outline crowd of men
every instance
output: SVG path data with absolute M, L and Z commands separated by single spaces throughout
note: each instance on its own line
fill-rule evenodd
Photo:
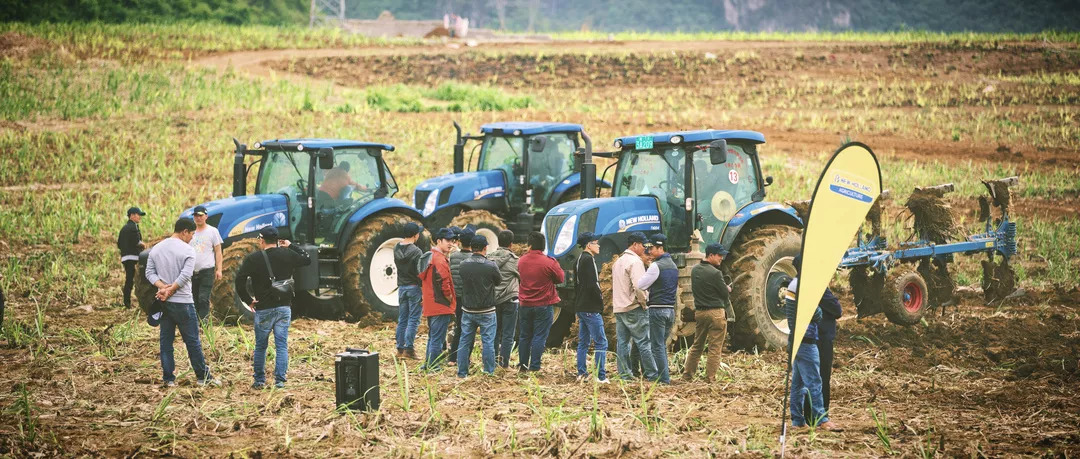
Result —
M 431 250 L 425 252 L 416 245 L 424 228 L 415 223 L 405 223 L 401 241 L 394 248 L 399 297 L 399 314 L 395 337 L 398 358 L 421 359 L 414 347 L 421 317 L 427 319 L 428 337 L 422 368 L 432 373 L 445 365 L 455 365 L 458 378 L 468 378 L 473 351 L 479 335 L 482 373 L 494 374 L 497 366 L 508 369 L 515 344 L 519 372 L 538 372 L 553 322 L 553 307 L 561 302 L 556 286 L 565 283 L 564 272 L 556 260 L 544 254 L 545 236 L 533 231 L 527 237 L 529 250 L 520 257 L 510 249 L 516 235 L 507 229 L 497 233 L 498 248 L 489 250 L 492 244 L 471 225 L 433 230 Z M 599 236 L 592 233 L 579 234 L 580 254 L 574 272 L 574 307 L 579 325 L 576 367 L 578 380 L 609 384 L 606 366 L 608 344 L 602 315 L 606 296 L 611 295 L 615 322 L 617 375 L 622 381 L 643 378 L 661 384 L 671 384 L 667 343 L 675 321 L 678 287 L 678 268 L 667 250 L 665 235 L 634 232 L 627 236 L 628 247 L 613 263 L 611 291 L 605 291 L 599 283 Z M 160 328 L 161 361 L 165 386 L 175 386 L 173 351 L 176 329 L 180 331 L 199 385 L 220 385 L 203 358 L 199 337 L 200 320 L 209 314 L 209 290 L 221 276 L 221 238 L 216 229 L 206 224 L 206 208 L 194 208 L 195 219 L 177 219 L 172 236 L 152 247 L 146 267 L 146 279 L 158 289 L 150 323 Z M 260 248 L 244 259 L 233 282 L 242 301 L 253 306 L 255 337 L 253 389 L 265 388 L 265 360 L 270 334 L 274 336 L 276 359 L 274 372 L 275 386 L 284 388 L 288 363 L 287 339 L 291 318 L 292 291 L 287 285 L 295 269 L 312 263 L 308 255 L 269 227 L 260 230 Z M 703 353 L 706 358 L 704 381 L 715 381 L 728 323 L 736 320 L 729 296 L 731 287 L 720 269 L 727 251 L 720 243 L 707 245 L 704 260 L 690 271 L 694 308 L 683 308 L 683 321 L 695 321 L 695 333 L 682 376 L 683 381 L 694 380 Z M 827 289 L 795 359 L 790 395 L 793 426 L 812 424 L 831 430 L 839 429 L 828 417 L 833 341 L 841 311 L 837 298 Z M 145 212 L 131 207 L 127 225 L 121 230 L 118 245 L 127 277 L 123 290 L 125 304 L 129 306 L 134 265 L 144 244 L 137 226 Z M 793 328 L 798 277 L 787 288 L 785 303 L 789 324 Z M 593 371 L 586 367 L 590 346 L 595 350 Z M 453 336 L 447 336 L 451 321 L 455 324 Z

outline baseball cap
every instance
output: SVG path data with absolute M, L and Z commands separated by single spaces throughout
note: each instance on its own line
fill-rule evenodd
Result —
M 582 247 L 584 247 L 590 243 L 590 242 L 598 240 L 599 238 L 595 233 L 591 232 L 582 232 L 578 237 L 578 244 Z
M 268 242 L 276 242 L 279 236 L 278 232 L 275 227 L 270 226 L 262 228 L 259 232 L 259 237 L 263 239 Z
M 459 236 L 459 239 L 463 247 L 471 247 L 471 242 L 475 234 L 475 230 L 467 227 L 464 228 Z
M 488 241 L 484 236 L 474 235 L 471 239 L 470 244 L 470 248 L 474 251 L 478 251 L 482 250 L 488 246 Z
M 655 246 L 664 247 L 665 243 L 667 239 L 665 235 L 657 233 L 651 236 L 649 240 L 651 245 Z
M 201 205 L 194 207 L 193 212 L 194 215 L 198 215 L 202 214 L 203 215 L 207 214 L 207 208 L 204 206 Z
M 442 228 L 437 230 L 434 237 L 435 240 L 456 240 L 458 237 L 452 228 Z
M 137 214 L 141 216 L 143 216 L 147 214 L 138 207 L 130 207 L 127 212 L 128 217 L 129 216 L 133 214 Z
M 705 252 L 706 256 L 717 254 L 720 255 L 725 256 L 728 254 L 728 250 L 720 243 L 712 243 L 707 246 Z
M 420 225 L 414 222 L 408 222 L 404 227 L 404 237 L 408 238 L 414 236 L 418 234 L 422 228 Z
M 154 313 L 147 315 L 147 322 L 149 326 L 155 327 L 159 326 L 161 318 L 163 314 L 162 310 Z
M 640 243 L 644 244 L 646 241 L 646 237 L 644 233 L 639 231 L 637 232 L 633 232 L 629 234 L 628 239 L 628 244 Z

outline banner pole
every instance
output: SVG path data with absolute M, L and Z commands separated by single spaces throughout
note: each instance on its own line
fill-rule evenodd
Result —
M 785 386 L 782 407 L 781 436 L 780 434 L 781 454 L 781 458 L 785 456 L 787 427 L 786 420 L 787 408 L 789 396 L 792 367 L 791 362 L 791 352 L 792 348 L 789 344 L 788 348 L 787 369 L 785 379 Z

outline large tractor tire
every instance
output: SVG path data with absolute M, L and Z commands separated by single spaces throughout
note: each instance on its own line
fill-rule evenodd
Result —
M 470 210 L 461 213 L 450 221 L 450 226 L 454 226 L 463 227 L 469 224 L 473 225 L 477 228 L 476 233 L 486 238 L 488 242 L 488 253 L 492 252 L 498 248 L 498 233 L 503 230 L 508 229 L 501 218 L 488 211 L 482 210 Z
M 548 348 L 557 348 L 562 346 L 566 338 L 570 337 L 573 325 L 576 321 L 576 311 L 574 310 L 575 292 L 569 289 L 559 289 L 560 302 L 553 307 L 553 319 L 546 345 Z
M 254 310 L 252 306 L 243 302 L 235 289 L 235 278 L 242 262 L 246 256 L 260 249 L 260 241 L 256 238 L 249 238 L 236 241 L 223 251 L 222 268 L 222 279 L 215 281 L 211 293 L 211 309 L 215 318 L 229 324 L 238 322 L 252 323 L 254 318 Z
M 913 325 L 918 323 L 929 308 L 930 293 L 926 282 L 914 267 L 909 265 L 901 265 L 891 269 L 888 273 L 882 293 L 884 313 L 891 322 L 901 325 Z
M 398 301 L 397 273 L 393 252 L 395 246 L 402 238 L 405 225 L 410 222 L 421 223 L 407 216 L 398 214 L 380 214 L 366 219 L 356 230 L 346 248 L 343 263 L 344 309 L 350 319 L 357 320 L 371 312 L 378 312 L 391 319 L 397 319 Z M 431 244 L 423 231 L 416 245 L 425 252 Z
M 155 299 L 158 289 L 148 282 L 146 275 L 146 266 L 141 259 L 136 266 L 136 272 L 133 285 L 134 285 L 132 293 L 143 312 L 148 313 L 151 306 Z M 148 252 L 150 249 L 164 238 L 159 238 L 147 244 L 144 250 Z
M 790 281 L 796 275 L 792 260 L 800 253 L 801 235 L 797 228 L 784 225 L 762 225 L 745 234 L 739 236 L 724 261 L 723 268 L 732 280 L 731 299 L 736 318 L 730 334 L 733 348 L 740 349 L 776 350 L 784 348 L 787 344 L 789 330 L 783 308 L 783 293 Z

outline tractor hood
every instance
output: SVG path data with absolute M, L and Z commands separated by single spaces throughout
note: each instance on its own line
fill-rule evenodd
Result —
M 439 209 L 464 202 L 478 200 L 494 198 L 504 198 L 506 194 L 506 180 L 504 172 L 500 170 L 465 172 L 440 176 L 424 181 L 415 188 L 413 198 L 414 207 L 422 212 L 425 217 L 430 215 Z
M 223 239 L 235 238 L 242 235 L 255 232 L 266 226 L 273 226 L 277 228 L 288 227 L 288 221 L 287 198 L 280 194 L 265 194 L 261 195 L 232 197 L 201 204 L 207 208 L 208 219 L 207 223 L 217 228 Z M 189 218 L 193 216 L 193 207 L 186 210 L 179 216 Z
M 639 196 L 640 197 L 620 197 L 579 200 L 561 204 L 550 210 L 544 219 L 542 230 L 550 243 L 545 250 L 547 254 L 554 257 L 560 257 L 568 253 L 576 244 L 577 235 L 584 232 L 593 232 L 600 236 L 636 231 L 653 232 L 661 230 L 661 219 L 656 198 Z

